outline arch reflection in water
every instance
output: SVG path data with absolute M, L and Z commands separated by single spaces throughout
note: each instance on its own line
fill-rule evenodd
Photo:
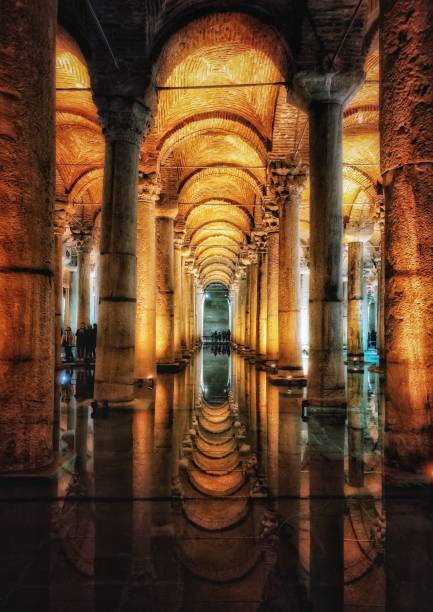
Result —
M 302 420 L 302 392 L 270 385 L 265 372 L 237 354 L 217 353 L 211 347 L 195 357 L 181 374 L 159 374 L 154 394 L 146 390 L 134 410 L 111 410 L 106 415 L 92 415 L 81 398 L 81 377 L 65 375 L 62 379 L 58 481 L 11 484 L 1 508 L 1 525 L 5 556 L 16 559 L 24 569 L 30 552 L 41 564 L 19 572 L 15 565 L 8 568 L 9 594 L 1 608 L 10 611 L 31 609 L 58 612 L 76 607 L 92 612 L 148 610 L 231 611 L 239 612 L 292 610 L 322 612 L 427 610 L 423 605 L 432 595 L 428 572 L 433 530 L 429 505 L 409 496 L 402 500 L 382 489 L 382 398 L 376 373 L 349 373 L 347 416 L 312 413 Z M 27 604 L 36 580 L 41 606 Z M 11 502 L 14 496 L 26 496 L 26 504 Z M 402 599 L 402 582 L 408 597 Z

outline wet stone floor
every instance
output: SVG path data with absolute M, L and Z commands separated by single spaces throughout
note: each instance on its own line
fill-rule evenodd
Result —
M 348 413 L 311 416 L 302 411 L 302 391 L 269 385 L 265 373 L 227 348 L 207 347 L 179 374 L 159 374 L 154 392 L 143 388 L 136 408 L 94 415 L 84 400 L 92 396 L 93 369 L 79 368 L 59 372 L 60 407 L 56 437 L 59 450 L 56 468 L 40 474 L 2 477 L 0 512 L 0 610 L 6 612 L 199 612 L 305 611 L 320 612 L 430 612 L 433 608 L 433 508 L 430 484 L 411 486 L 410 478 L 403 479 L 405 486 L 395 486 L 395 478 L 389 478 L 382 450 L 385 442 L 383 397 L 378 373 L 348 373 Z

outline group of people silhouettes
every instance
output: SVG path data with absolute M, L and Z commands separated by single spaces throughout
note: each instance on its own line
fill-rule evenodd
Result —
M 231 333 L 230 330 L 224 330 L 222 331 L 214 331 L 211 335 L 211 341 L 214 342 L 223 342 L 225 343 L 230 342 L 231 337 Z
M 77 361 L 87 362 L 94 361 L 96 356 L 97 323 L 92 325 L 82 322 L 76 333 L 73 333 L 70 326 L 67 326 L 62 336 L 61 346 L 65 351 L 65 362 L 74 362 L 73 347 L 76 346 Z

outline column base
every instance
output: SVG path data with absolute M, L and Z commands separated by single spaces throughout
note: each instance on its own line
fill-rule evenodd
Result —
M 298 373 L 298 375 L 290 374 L 286 371 L 278 371 L 278 372 L 274 374 L 270 374 L 268 378 L 269 382 L 273 384 L 278 386 L 299 387 L 305 387 L 307 384 L 307 380 L 306 376 L 302 373 Z
M 339 418 L 346 419 L 347 404 L 346 400 L 340 399 L 310 398 L 302 401 L 302 407 L 303 413 L 306 412 L 307 416 L 336 416 Z
M 180 362 L 174 362 L 170 363 L 157 363 L 157 372 L 166 373 L 172 373 L 179 372 L 184 366 L 185 365 Z

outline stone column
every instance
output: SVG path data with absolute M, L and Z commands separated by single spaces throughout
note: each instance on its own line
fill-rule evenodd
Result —
M 364 243 L 371 238 L 374 228 L 373 221 L 362 224 L 352 225 L 347 226 L 345 232 L 345 238 L 348 245 L 348 282 L 347 293 L 348 297 L 347 318 L 347 356 L 349 362 L 362 362 L 364 358 L 364 346 L 363 331 L 364 315 L 363 308 L 364 296 L 363 277 L 364 255 Z
M 135 337 L 135 378 L 141 380 L 154 379 L 156 374 L 156 358 L 155 354 L 156 338 L 156 248 L 155 231 L 155 203 L 159 200 L 160 189 L 156 173 L 146 174 L 140 172 L 138 183 L 137 230 L 137 295 Z
M 164 211 L 160 209 L 157 211 L 156 226 L 156 289 L 157 293 L 156 302 L 156 356 L 157 364 L 163 366 L 174 365 L 174 215 L 174 211 Z
M 77 328 L 83 323 L 89 324 L 90 320 L 90 255 L 92 247 L 91 231 L 89 227 L 76 238 L 77 261 L 78 289 Z
M 179 227 L 179 223 L 176 221 L 175 228 L 174 251 L 174 350 L 175 360 L 178 361 L 182 358 L 182 318 L 183 317 L 182 306 L 182 249 L 184 234 L 183 227 Z
M 95 399 L 116 404 L 125 404 L 133 400 L 136 297 L 136 209 L 139 148 L 144 134 L 150 127 L 151 116 L 147 108 L 134 99 L 117 97 L 107 98 L 94 98 L 98 106 L 104 135 L 106 139 L 100 253 L 100 297 L 96 360 L 95 387 Z
M 403 0 L 381 3 L 381 74 L 387 76 L 381 80 L 380 110 L 381 122 L 381 168 L 385 193 L 385 325 L 387 398 L 386 411 L 386 432 L 387 457 L 413 470 L 427 462 L 433 450 L 432 423 L 433 389 L 433 121 L 433 107 L 431 98 L 433 75 L 433 3 L 429 0 L 408 3 Z
M 246 271 L 242 268 L 242 275 L 240 279 L 240 332 L 239 343 L 242 348 L 245 347 L 246 339 L 246 312 L 247 290 L 247 284 Z
M 278 323 L 279 331 L 279 345 L 278 368 L 281 372 L 291 371 L 292 375 L 303 375 L 300 330 L 301 298 L 300 275 L 300 242 L 299 215 L 300 201 L 306 178 L 306 167 L 291 161 L 272 161 L 269 168 L 269 189 L 279 207 L 279 288 L 278 299 L 279 319 Z
M 258 289 L 258 273 L 257 252 L 252 250 L 250 253 L 251 262 L 250 269 L 250 346 L 252 354 L 256 352 L 257 334 L 258 299 L 257 291 Z
M 268 266 L 267 289 L 267 362 L 271 364 L 276 364 L 278 360 L 279 350 L 279 250 L 278 217 L 268 213 L 265 218 L 268 235 Z
M 250 262 L 248 262 L 246 269 L 246 295 L 245 318 L 245 346 L 247 349 L 251 349 L 250 332 L 250 303 L 251 293 L 250 289 L 251 277 Z
M 343 348 L 342 258 L 343 219 L 342 198 L 342 122 L 344 105 L 356 91 L 362 80 L 363 75 L 356 73 L 317 74 L 298 73 L 294 78 L 294 90 L 299 102 L 309 113 L 310 143 L 310 335 L 307 396 L 310 406 L 324 406 L 337 407 L 345 405 L 345 394 Z
M 1 203 L 0 230 L 0 471 L 26 470 L 44 466 L 52 461 L 52 434 L 54 375 L 54 277 L 52 226 L 54 195 L 55 136 L 54 131 L 54 50 L 56 26 L 56 3 L 51 0 L 44 2 L 5 0 L 2 4 L 0 26 L 0 119 L 2 136 L 0 152 L 0 199 Z
M 256 325 L 257 329 L 256 342 L 256 354 L 259 359 L 266 360 L 267 340 L 267 276 L 268 272 L 267 249 L 267 235 L 260 231 L 254 234 L 254 238 L 257 244 L 257 255 L 258 259 L 257 268 L 257 314 Z
M 378 301 L 377 342 L 377 350 L 379 358 L 379 367 L 384 368 L 386 359 L 385 348 L 385 212 L 383 200 L 379 204 L 379 217 L 378 222 L 380 230 L 380 259 L 378 263 L 379 272 L 378 277 L 378 287 L 377 291 Z
M 63 319 L 63 323 L 65 328 L 71 325 L 70 321 L 71 319 L 70 307 L 71 297 L 71 278 L 72 274 L 70 270 L 66 268 L 63 271 L 63 278 L 62 287 L 64 291 L 65 295 L 65 301 Z
M 62 309 L 63 287 L 63 236 L 65 228 L 65 216 L 66 201 L 57 198 L 55 203 L 54 216 L 54 286 L 54 335 L 55 357 L 55 363 L 56 367 L 60 367 L 62 363 L 61 354 Z

